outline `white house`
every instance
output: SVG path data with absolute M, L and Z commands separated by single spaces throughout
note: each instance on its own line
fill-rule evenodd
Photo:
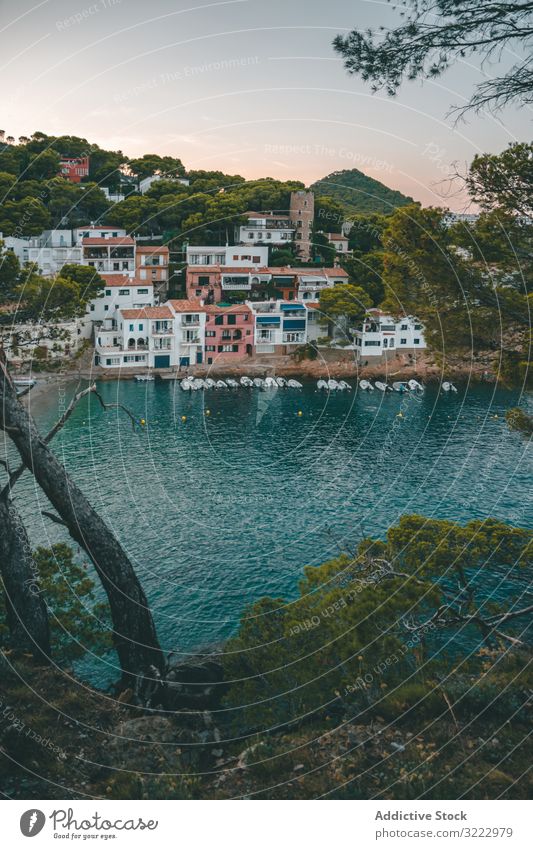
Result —
M 81 238 L 82 250 L 82 264 L 94 267 L 99 273 L 108 274 L 121 272 L 134 277 L 136 266 L 135 251 L 136 247 L 135 240 L 128 236 L 112 237 L 108 236 L 98 237 Z
M 349 279 L 348 273 L 344 269 L 332 267 L 334 268 L 317 268 L 316 271 L 304 269 L 295 269 L 294 272 L 298 278 L 297 300 L 315 302 L 319 300 L 320 293 L 323 289 L 331 287 L 341 283 L 347 283 Z
M 152 281 L 139 280 L 122 274 L 103 275 L 105 283 L 102 295 L 89 303 L 86 315 L 94 322 L 101 321 L 113 317 L 115 310 L 120 309 L 133 309 L 154 305 L 154 285 Z
M 241 267 L 252 266 L 263 267 L 268 265 L 268 247 L 261 246 L 250 250 L 250 246 L 194 246 L 188 245 L 186 253 L 188 265 L 201 266 L 224 266 Z
M 273 213 L 257 212 L 246 212 L 247 223 L 235 229 L 235 239 L 238 243 L 246 245 L 254 245 L 258 243 L 270 245 L 287 245 L 295 238 L 295 227 L 291 222 L 289 215 L 280 215 Z
M 185 367 L 202 363 L 205 343 L 205 328 L 206 314 L 201 301 L 169 301 L 161 306 L 151 306 L 135 309 L 118 309 L 113 318 L 107 319 L 95 332 L 95 365 L 106 368 L 143 367 L 156 368 Z
M 109 272 L 120 271 L 135 272 L 135 253 L 131 262 L 130 249 L 125 256 L 115 243 L 113 251 L 109 249 L 90 251 L 89 246 L 94 239 L 118 240 L 126 238 L 126 229 L 107 226 L 86 225 L 78 228 L 45 230 L 40 235 L 31 237 L 5 237 L 4 242 L 5 248 L 14 252 L 22 266 L 28 262 L 36 264 L 44 276 L 56 276 L 65 264 L 84 264 L 93 265 L 97 270 Z M 134 240 L 129 240 L 128 247 L 135 246 Z M 83 240 L 88 240 L 85 249 Z M 102 243 L 98 243 L 99 249 Z
M 307 339 L 307 311 L 304 305 L 295 301 L 277 301 L 246 302 L 252 311 L 254 320 L 254 342 L 256 354 L 286 354 L 296 347 L 305 343 Z
M 65 264 L 81 264 L 82 254 L 82 248 L 74 242 L 72 230 L 45 230 L 38 236 L 27 238 L 7 237 L 3 240 L 5 248 L 14 252 L 22 266 L 29 262 L 37 265 L 41 273 L 45 276 L 56 276 Z
M 414 356 L 426 347 L 422 324 L 415 317 L 407 316 L 396 318 L 377 309 L 371 309 L 362 323 L 352 330 L 357 358 L 359 360 L 364 361 L 370 358 L 377 362 L 379 357 L 381 361 L 398 354 L 406 354 Z
M 306 342 L 316 342 L 319 338 L 327 335 L 327 330 L 321 323 L 322 312 L 321 312 L 319 303 L 313 302 L 306 302 L 305 306 L 307 314 L 307 323 Z
M 116 227 L 109 225 L 91 225 L 93 224 L 75 228 L 72 230 L 73 244 L 81 246 L 83 239 L 94 238 L 100 238 L 104 239 L 111 238 L 124 238 L 127 234 L 125 228 Z

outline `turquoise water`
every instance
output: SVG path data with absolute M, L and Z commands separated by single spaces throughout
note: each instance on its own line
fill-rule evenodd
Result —
M 430 386 L 422 397 L 358 393 L 322 394 L 310 384 L 301 390 L 183 393 L 174 383 L 105 382 L 98 387 L 106 401 L 125 403 L 146 426 L 133 429 L 128 417 L 116 409 L 104 411 L 94 398 L 84 399 L 53 444 L 68 469 L 113 529 L 135 565 L 152 606 L 163 648 L 188 650 L 224 639 L 235 630 L 244 605 L 264 595 L 293 597 L 305 564 L 319 564 L 365 535 L 381 535 L 406 512 L 462 521 L 493 516 L 516 525 L 533 526 L 533 512 L 529 495 L 531 457 L 525 439 L 508 431 L 502 414 L 520 401 L 519 395 L 487 385 L 461 386 L 458 395 L 444 396 Z M 27 473 L 17 485 L 17 503 L 30 527 L 33 542 L 45 545 L 63 538 L 63 530 L 40 515 L 47 504 Z M 57 418 L 58 392 L 54 388 L 32 401 L 32 411 L 43 428 Z

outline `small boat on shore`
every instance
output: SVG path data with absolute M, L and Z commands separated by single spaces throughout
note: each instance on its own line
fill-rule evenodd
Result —
M 13 377 L 13 383 L 16 388 L 29 388 L 33 387 L 36 383 L 36 379 L 29 377 Z
M 408 384 L 402 381 L 398 381 L 392 383 L 393 390 L 401 393 L 408 392 L 409 388 Z
M 373 391 L 374 389 L 373 385 L 367 380 L 363 379 L 359 381 L 359 385 L 362 390 L 367 391 Z
M 413 391 L 423 392 L 424 391 L 424 387 L 417 381 L 414 379 L 412 379 L 408 381 L 408 385 L 410 390 Z
M 241 376 L 240 381 L 241 386 L 245 387 L 246 388 L 250 388 L 254 386 L 253 382 L 250 378 L 246 376 Z
M 138 374 L 134 376 L 134 378 L 137 382 L 153 382 L 155 378 L 154 377 L 153 375 L 147 374 Z
M 298 389 L 302 389 L 302 384 L 298 381 L 294 379 L 289 379 L 287 382 L 287 386 L 290 388 Z
M 192 386 L 191 381 L 187 378 L 180 380 L 180 388 L 184 391 L 190 391 L 192 390 Z

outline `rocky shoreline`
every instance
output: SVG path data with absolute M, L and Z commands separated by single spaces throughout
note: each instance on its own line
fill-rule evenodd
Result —
M 200 365 L 152 372 L 158 379 L 167 380 L 181 379 L 189 374 L 199 377 L 211 376 L 220 379 L 227 377 L 239 378 L 244 375 L 252 377 L 280 376 L 290 378 L 315 380 L 322 379 L 381 379 L 385 381 L 415 379 L 425 383 L 437 383 L 445 379 L 460 381 L 495 382 L 497 377 L 493 369 L 492 356 L 478 356 L 475 360 L 450 356 L 440 365 L 431 354 L 424 354 L 415 359 L 402 355 L 381 363 L 371 365 L 357 362 L 345 353 L 329 350 L 327 358 L 323 355 L 314 360 L 307 359 L 298 361 L 291 357 L 275 357 L 256 360 L 252 359 L 234 364 L 225 362 L 207 367 Z M 98 367 L 86 368 L 65 369 L 60 372 L 40 372 L 33 375 L 38 382 L 32 391 L 32 396 L 52 385 L 76 379 L 110 381 L 134 379 L 136 375 L 146 373 L 147 369 L 136 368 L 115 370 Z

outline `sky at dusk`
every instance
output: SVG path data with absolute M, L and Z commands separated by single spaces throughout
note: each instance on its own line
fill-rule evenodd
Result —
M 396 98 L 372 94 L 368 83 L 347 75 L 331 44 L 336 34 L 371 26 L 394 26 L 400 19 L 389 3 L 372 0 L 226 0 L 212 3 L 187 0 L 98 0 L 94 3 L 83 0 L 2 0 L 2 127 L 15 138 L 39 130 L 49 134 L 73 134 L 134 157 L 148 152 L 180 157 L 187 168 L 217 169 L 249 178 L 269 176 L 309 183 L 334 171 L 355 167 L 426 204 L 465 208 L 461 197 L 447 196 L 446 177 L 453 162 L 461 169 L 478 152 L 502 150 L 510 141 L 530 139 L 531 108 L 510 108 L 498 115 L 472 115 L 456 125 L 448 113 L 451 106 L 465 103 L 477 81 L 501 73 L 501 66 L 476 67 L 470 60 L 458 62 L 446 75 L 433 82 L 405 84 Z M 513 55 L 505 52 L 502 66 L 513 64 Z

